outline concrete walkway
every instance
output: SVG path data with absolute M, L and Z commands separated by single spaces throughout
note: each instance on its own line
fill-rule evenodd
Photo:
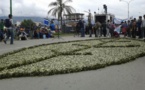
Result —
M 0 90 L 145 90 L 145 57 L 141 58 L 140 58 L 132 62 L 120 65 L 111 66 L 109 67 L 97 70 L 87 71 L 76 73 L 69 74 L 57 75 L 41 77 L 30 77 L 18 78 L 6 79 L 0 80 Z M 91 38 L 69 37 L 63 37 L 64 40 L 60 39 L 56 39 L 52 40 L 52 39 L 41 40 L 37 40 L 19 41 L 15 41 L 15 44 L 13 45 L 6 44 L 8 45 L 6 45 L 1 42 L 0 45 L 0 54 L 1 54 L 14 50 L 19 49 L 23 47 L 27 47 L 39 44 L 45 43 L 49 43 L 61 41 L 80 40 L 86 39 L 90 39 Z
M 56 38 L 46 39 L 35 39 L 31 40 L 19 41 L 18 40 L 13 42 L 15 43 L 12 45 L 10 45 L 10 41 L 7 41 L 7 44 L 4 44 L 4 42 L 0 42 L 0 54 L 1 54 L 15 50 L 20 49 L 26 47 L 28 47 L 36 45 L 45 44 L 49 43 L 62 42 L 69 41 L 80 40 L 91 39 L 95 39 L 95 37 L 91 37 L 91 38 L 87 36 L 85 37 L 80 37 L 69 36 L 65 37 L 62 37 L 58 39 L 56 36 Z

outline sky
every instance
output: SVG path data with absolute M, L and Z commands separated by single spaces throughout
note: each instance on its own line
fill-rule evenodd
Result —
M 108 13 L 110 13 L 114 14 L 116 18 L 124 19 L 128 17 L 128 6 L 127 2 L 132 1 L 129 4 L 129 8 L 130 14 L 129 12 L 130 18 L 132 15 L 135 19 L 136 18 L 139 16 L 143 16 L 145 13 L 145 0 L 121 0 L 123 1 L 115 0 L 73 0 L 73 2 L 67 4 L 70 5 L 75 9 L 77 13 L 83 13 L 86 15 L 83 17 L 87 17 L 88 13 L 84 11 L 92 10 L 91 11 L 92 15 L 96 12 L 100 14 L 104 12 L 103 5 L 106 4 L 108 9 Z M 47 17 L 51 17 L 50 15 L 48 16 L 47 13 L 50 9 L 51 8 L 47 6 L 52 2 L 56 0 L 12 0 L 13 6 L 13 16 L 30 16 Z M 10 3 L 9 5 L 10 0 L 0 0 L 0 16 L 6 16 L 8 15 L 10 11 L 9 12 Z

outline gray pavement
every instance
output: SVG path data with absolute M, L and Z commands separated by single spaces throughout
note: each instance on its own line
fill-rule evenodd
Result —
M 0 54 L 6 53 L 14 50 L 20 49 L 26 47 L 28 47 L 36 45 L 45 44 L 49 43 L 62 42 L 69 41 L 80 40 L 91 39 L 95 39 L 95 37 L 91 37 L 91 38 L 87 36 L 85 37 L 77 37 L 71 36 L 67 36 L 65 37 L 57 38 L 56 36 L 56 38 L 42 39 L 32 39 L 31 41 L 31 39 L 23 41 L 17 41 L 19 40 L 14 41 L 14 44 L 12 45 L 11 46 L 9 41 L 7 41 L 7 44 L 4 44 L 4 42 L 0 42 Z
M 0 90 L 145 90 L 145 56 L 134 61 L 124 64 L 120 65 L 116 65 L 112 66 L 97 70 L 87 71 L 77 73 L 67 74 L 57 75 L 41 77 L 30 77 L 16 78 L 6 79 L 0 80 Z M 42 40 L 44 39 L 38 40 L 19 41 L 15 41 L 15 44 L 13 45 L 6 44 L 8 45 L 6 45 L 2 43 L 0 43 L 0 54 L 1 54 L 14 50 L 19 49 L 23 47 L 27 47 L 39 44 L 46 43 L 60 42 L 63 41 L 76 40 L 91 39 L 94 37 L 90 38 L 86 38 L 88 37 L 83 38 L 70 36 L 71 37 L 66 37 L 62 38 L 65 40 L 59 39 L 53 39 L 55 40 L 50 39 Z

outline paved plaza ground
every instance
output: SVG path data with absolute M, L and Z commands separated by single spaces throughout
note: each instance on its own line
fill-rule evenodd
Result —
M 136 60 L 125 64 L 119 65 L 110 66 L 102 69 L 89 71 L 85 71 L 77 73 L 67 74 L 57 75 L 41 77 L 28 77 L 18 78 L 4 79 L 0 80 L 0 90 L 144 90 L 145 88 L 145 57 L 143 57 Z M 64 39 L 57 39 L 59 38 L 51 39 L 39 39 L 23 41 L 16 41 L 15 40 L 14 45 L 10 45 L 9 42 L 6 45 L 2 42 L 0 42 L 0 54 L 19 49 L 25 47 L 47 43 L 59 42 L 66 41 L 80 40 L 89 39 L 94 39 L 94 37 L 90 38 L 88 36 L 84 38 L 78 37 L 69 36 L 67 37 L 61 37 Z

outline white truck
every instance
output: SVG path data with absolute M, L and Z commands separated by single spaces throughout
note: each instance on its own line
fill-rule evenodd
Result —
M 95 22 L 99 21 L 101 23 L 107 22 L 108 20 L 113 21 L 113 20 L 115 16 L 111 14 L 97 14 L 93 17 L 95 18 Z

